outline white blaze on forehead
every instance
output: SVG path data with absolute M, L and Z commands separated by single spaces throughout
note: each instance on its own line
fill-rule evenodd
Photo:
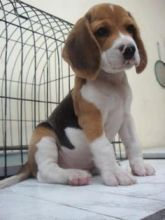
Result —
M 115 5 L 111 4 L 109 5 L 112 11 L 114 10 L 114 6 Z

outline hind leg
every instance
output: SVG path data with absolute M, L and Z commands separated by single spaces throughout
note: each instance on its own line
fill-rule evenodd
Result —
M 38 170 L 37 171 L 37 177 L 38 181 L 48 183 L 54 183 L 65 184 L 76 185 L 76 186 L 89 184 L 90 179 L 90 175 L 87 171 L 78 169 L 65 169 L 61 168 L 58 164 L 58 146 L 57 148 L 55 137 L 44 135 L 42 133 L 42 136 L 36 144 L 35 142 L 36 151 L 35 155 L 35 159 L 37 166 Z

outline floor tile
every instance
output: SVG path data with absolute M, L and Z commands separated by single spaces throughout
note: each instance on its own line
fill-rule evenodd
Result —
M 0 206 L 0 219 L 3 220 L 76 220 L 80 219 L 85 220 L 94 220 L 92 219 L 101 220 L 99 219 L 108 220 L 115 220 L 115 218 L 111 218 L 110 216 L 107 216 L 93 212 L 85 210 L 79 208 L 75 208 L 68 205 L 57 204 L 56 202 L 49 201 L 48 197 L 47 200 L 41 200 L 36 198 L 36 197 L 20 195 L 14 193 L 10 191 L 4 190 L 1 194 L 0 199 L 1 197 Z
M 151 215 L 161 210 L 165 209 L 165 160 L 155 160 L 151 161 L 146 161 L 153 164 L 157 171 L 156 175 L 151 177 L 137 177 L 138 183 L 131 186 L 110 187 L 103 185 L 100 177 L 94 177 L 90 185 L 81 187 L 76 187 L 63 185 L 45 184 L 39 183 L 34 179 L 30 179 L 16 185 L 0 191 L 0 220 L 23 220 L 34 220 L 38 219 L 51 220 L 91 220 L 95 219 L 102 220 L 118 219 L 123 220 L 138 220 Z M 128 167 L 128 162 L 123 162 L 121 166 Z

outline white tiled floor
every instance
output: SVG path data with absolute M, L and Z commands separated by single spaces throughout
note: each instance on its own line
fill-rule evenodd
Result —
M 128 220 L 138 220 L 153 214 L 161 210 L 165 209 L 165 160 L 154 160 L 149 162 L 153 164 L 157 171 L 156 176 L 150 177 L 138 177 L 138 184 L 132 186 L 122 187 L 109 187 L 102 184 L 100 177 L 94 177 L 90 185 L 81 187 L 76 187 L 61 185 L 56 185 L 42 184 L 33 179 L 28 180 L 6 189 L 0 191 L 0 220 L 113 220 L 117 219 Z M 161 220 L 165 219 L 162 214 L 161 218 L 158 213 L 154 218 L 149 217 L 149 219 Z M 127 166 L 127 162 L 123 162 L 122 166 Z

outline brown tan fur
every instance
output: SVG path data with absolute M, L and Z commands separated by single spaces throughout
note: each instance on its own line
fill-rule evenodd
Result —
M 93 141 L 94 140 L 98 137 L 102 135 L 103 131 L 102 122 L 102 117 L 100 111 L 96 108 L 94 104 L 87 102 L 89 101 L 84 100 L 80 93 L 80 90 L 83 85 L 85 82 L 86 81 L 78 77 L 76 77 L 75 82 L 75 87 L 72 93 L 72 95 L 74 102 L 74 106 L 76 114 L 77 114 L 79 123 L 87 137 L 89 141 Z

